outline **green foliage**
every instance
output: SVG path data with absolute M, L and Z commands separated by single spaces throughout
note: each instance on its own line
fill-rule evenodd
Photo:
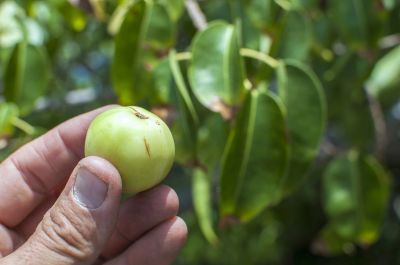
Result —
M 181 196 L 182 212 L 190 226 L 189 242 L 177 264 L 376 264 L 376 252 L 385 252 L 387 243 L 400 241 L 400 233 L 388 233 L 399 217 L 392 212 L 399 192 L 391 176 L 399 173 L 400 146 L 398 139 L 400 80 L 400 2 L 393 0 L 215 0 L 194 1 L 197 7 L 183 0 L 163 0 L 83 1 L 92 7 L 84 10 L 66 1 L 9 0 L 0 2 L 0 146 L 2 159 L 23 144 L 68 118 L 89 109 L 109 103 L 136 104 L 152 110 L 163 118 L 171 128 L 176 146 L 176 163 L 170 181 Z M 398 258 L 396 253 L 388 255 L 388 264 L 396 264 Z

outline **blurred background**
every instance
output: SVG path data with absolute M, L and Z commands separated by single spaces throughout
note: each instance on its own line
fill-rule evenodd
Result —
M 188 224 L 189 236 L 187 244 L 175 264 L 275 264 L 279 265 L 326 264 L 400 264 L 400 1 L 396 0 L 108 0 L 0 0 L 0 155 L 2 160 L 19 147 L 71 117 L 106 104 L 139 105 L 151 110 L 163 118 L 171 128 L 176 144 L 176 163 L 165 182 L 176 190 L 181 199 L 180 214 Z

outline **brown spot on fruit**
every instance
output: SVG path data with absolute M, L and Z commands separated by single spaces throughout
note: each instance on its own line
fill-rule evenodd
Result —
M 141 119 L 148 119 L 149 117 L 140 112 L 133 107 L 131 105 L 129 108 L 133 110 L 134 111 L 134 115 Z
M 148 157 L 151 158 L 150 147 L 148 142 L 147 142 L 146 138 L 142 139 L 144 140 L 145 147 Z

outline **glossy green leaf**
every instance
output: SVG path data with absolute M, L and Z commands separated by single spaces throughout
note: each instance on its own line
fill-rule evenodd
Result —
M 151 10 L 149 2 L 139 1 L 139 2 L 131 6 L 125 15 L 124 20 L 117 35 L 115 37 L 115 41 L 114 58 L 111 71 L 113 86 L 118 96 L 119 100 L 122 104 L 133 104 L 145 96 L 146 89 L 145 85 L 149 78 L 149 74 L 145 69 L 141 56 L 143 56 L 143 45 L 148 26 L 148 21 L 149 11 Z
M 293 11 L 286 13 L 286 16 L 283 30 L 282 31 L 282 35 L 279 41 L 278 56 L 286 59 L 290 58 L 292 59 L 303 60 L 307 58 L 312 42 L 312 31 L 310 23 L 305 16 L 300 13 Z
M 7 101 L 16 103 L 20 109 L 21 114 L 23 115 L 31 111 L 34 107 L 37 99 L 42 96 L 47 87 L 49 76 L 49 67 L 46 55 L 44 51 L 41 47 L 36 47 L 23 42 L 15 46 L 7 65 L 6 64 L 4 75 L 4 95 Z
M 15 104 L 11 103 L 6 103 L 2 102 L 4 103 L 0 103 L 0 138 L 2 138 L 8 136 L 13 132 L 14 128 L 13 124 L 13 120 L 18 117 L 19 113 L 18 107 Z
M 211 178 L 203 170 L 199 169 L 195 169 L 193 172 L 193 182 L 192 186 L 193 194 L 193 201 L 194 207 L 198 220 L 202 233 L 209 242 L 214 245 L 218 243 L 218 238 L 214 230 L 213 225 L 213 216 L 212 199 L 211 184 L 212 186 Z
M 231 133 L 226 147 L 223 161 L 220 191 L 220 210 L 222 217 L 230 216 L 234 216 L 244 221 L 250 220 L 266 207 L 276 202 L 278 187 L 284 176 L 287 164 L 288 154 L 285 132 L 284 112 L 283 107 L 279 101 L 270 95 L 264 92 L 252 91 L 248 95 L 240 112 L 234 129 Z
M 311 69 L 298 62 L 289 60 L 281 63 L 277 70 L 279 95 L 285 105 L 287 114 L 286 119 L 288 130 L 288 135 L 290 150 L 290 161 L 286 175 L 282 185 L 285 194 L 293 190 L 302 182 L 311 164 L 314 160 L 318 151 L 320 142 L 324 133 L 326 118 L 326 105 L 325 98 L 321 83 Z
M 213 111 L 219 111 L 221 105 L 226 106 L 234 106 L 239 104 L 241 100 L 243 92 L 243 69 L 242 60 L 239 54 L 239 47 L 237 33 L 233 26 L 222 22 L 211 23 L 204 31 L 198 33 L 193 42 L 192 49 L 192 58 L 189 76 L 189 80 L 194 93 L 198 100 L 205 106 Z
M 370 94 L 374 96 L 379 98 L 384 101 L 387 101 L 394 97 L 397 98 L 400 94 L 400 46 L 397 46 L 381 58 L 375 65 L 367 82 L 367 89 Z
M 169 58 L 170 67 L 172 72 L 173 77 L 179 92 L 192 118 L 196 125 L 197 124 L 199 123 L 199 118 L 191 98 L 180 69 L 179 64 L 176 58 L 176 53 L 173 49 L 170 53 Z
M 340 238 L 355 243 L 366 245 L 372 244 L 379 238 L 380 230 L 388 201 L 390 190 L 390 178 L 380 164 L 371 156 L 364 157 L 353 151 L 347 155 L 336 159 L 330 163 L 324 175 L 323 183 L 324 207 L 329 219 L 329 225 Z
M 329 4 L 332 20 L 338 31 L 341 36 L 346 42 L 354 47 L 358 47 L 366 44 L 371 36 L 370 35 L 369 20 L 370 12 L 372 5 L 373 1 L 369 0 L 348 0 L 344 1 L 333 1 Z

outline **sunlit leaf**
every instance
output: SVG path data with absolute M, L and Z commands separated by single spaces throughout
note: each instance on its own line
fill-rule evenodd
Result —
M 36 47 L 23 42 L 15 46 L 15 47 L 6 66 L 4 74 L 4 95 L 7 101 L 15 102 L 18 106 L 22 114 L 25 114 L 32 110 L 38 98 L 43 95 L 47 86 L 49 78 L 49 67 L 46 55 L 42 47 Z
M 143 54 L 143 44 L 148 25 L 148 13 L 151 9 L 149 5 L 143 1 L 139 1 L 128 10 L 118 33 L 115 37 L 115 41 L 114 60 L 112 66 L 112 79 L 114 88 L 122 104 L 132 104 L 144 97 L 146 90 L 145 84 L 149 78 L 148 74 L 144 68 L 144 64 L 141 58 Z
M 173 49 L 170 53 L 169 58 L 170 67 L 174 78 L 175 83 L 186 107 L 190 113 L 194 122 L 197 124 L 199 123 L 199 118 L 191 98 L 188 89 L 186 85 L 180 69 L 179 64 L 176 58 L 176 53 Z
M 231 133 L 226 147 L 223 162 L 220 190 L 220 210 L 222 217 L 230 216 L 234 216 L 244 221 L 249 220 L 255 216 L 267 206 L 276 203 L 278 187 L 284 176 L 287 164 L 288 156 L 287 144 L 285 136 L 285 125 L 283 111 L 283 106 L 272 96 L 263 92 L 251 91 L 248 95 L 240 112 L 234 129 Z
M 6 136 L 8 136 L 12 133 L 14 128 L 13 124 L 13 120 L 17 117 L 18 117 L 19 113 L 18 107 L 15 104 L 11 103 L 6 103 L 2 102 L 4 103 L 0 103 L 0 138 L 2 138 Z
M 385 102 L 395 100 L 400 94 L 400 45 L 390 51 L 379 60 L 375 65 L 369 78 L 367 82 L 367 88 L 369 93 Z
M 395 8 L 396 4 L 396 2 L 399 2 L 395 0 L 383 0 L 383 2 L 385 9 L 389 10 L 393 10 Z
M 193 42 L 192 49 L 192 58 L 189 78 L 194 94 L 201 103 L 212 111 L 219 111 L 222 105 L 234 106 L 239 104 L 241 100 L 243 92 L 243 67 L 241 58 L 239 54 L 239 47 L 236 30 L 233 26 L 222 22 L 217 22 L 209 25 L 208 28 L 198 34 Z
M 290 150 L 290 160 L 287 172 L 283 182 L 282 188 L 286 194 L 294 189 L 303 181 L 306 174 L 318 151 L 320 142 L 325 128 L 326 112 L 326 105 L 324 93 L 320 82 L 314 73 L 307 66 L 295 61 L 288 60 L 281 63 L 277 70 L 279 95 L 286 107 L 287 114 L 286 121 L 288 128 L 288 135 Z

